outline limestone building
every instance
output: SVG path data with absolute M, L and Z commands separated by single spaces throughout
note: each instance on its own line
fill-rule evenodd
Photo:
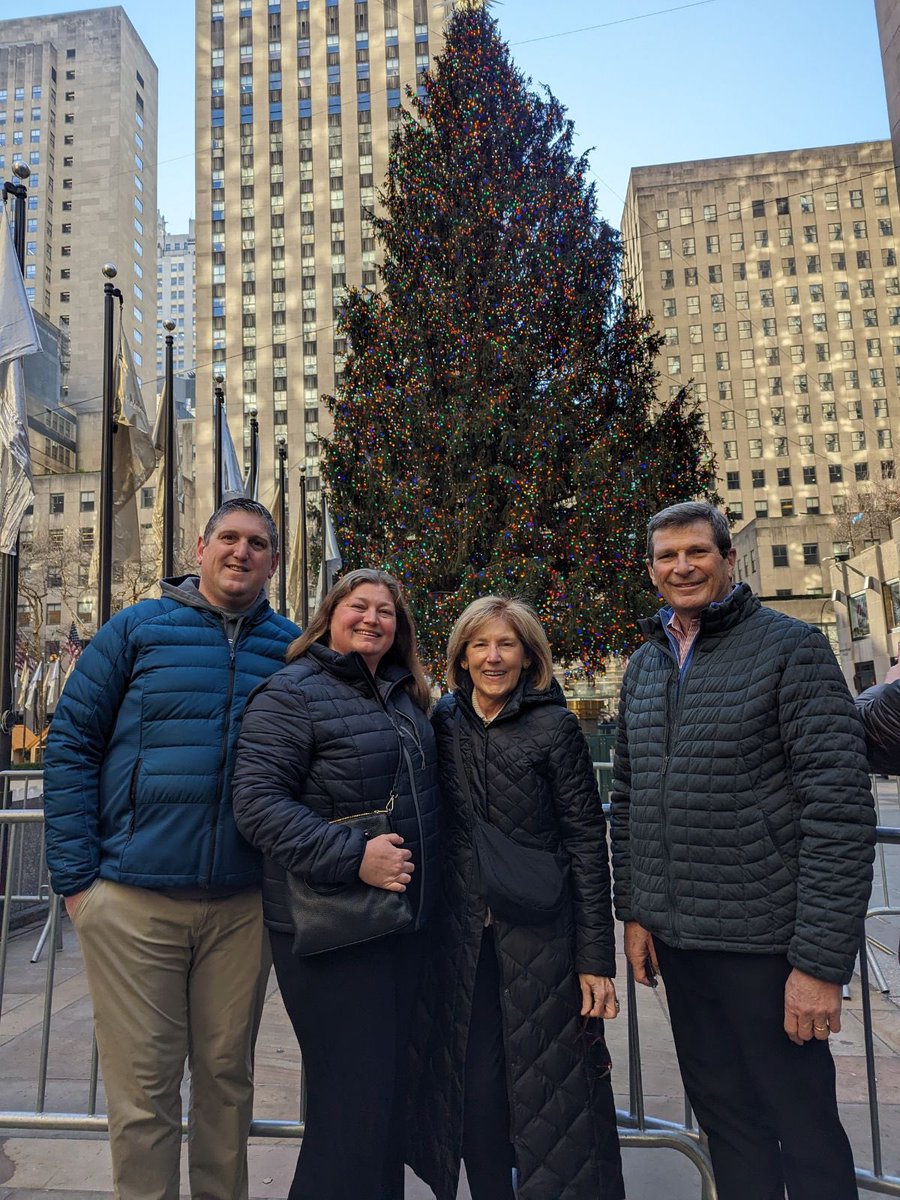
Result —
M 638 300 L 653 316 L 665 340 L 658 357 L 662 394 L 672 394 L 689 381 L 702 407 L 718 469 L 720 491 L 739 525 L 754 518 L 814 516 L 852 510 L 858 492 L 896 480 L 895 449 L 900 409 L 900 274 L 895 243 L 900 221 L 890 142 L 885 141 L 642 167 L 631 172 L 622 224 L 626 272 L 634 279 Z
M 124 324 L 142 380 L 153 375 L 156 267 L 157 68 L 122 7 L 109 7 L 48 16 L 0 20 L 0 177 L 10 177 L 13 163 L 23 159 L 31 168 L 26 217 L 26 286 L 34 308 L 68 335 L 68 355 L 64 360 L 63 392 L 75 413 L 100 408 L 102 387 L 103 264 L 110 260 L 118 266 L 118 284 L 124 295 Z
M 370 215 L 386 170 L 390 135 L 397 125 L 406 85 L 421 86 L 423 71 L 442 44 L 445 0 L 300 0 L 290 3 L 253 4 L 250 0 L 198 0 L 197 13 L 197 487 L 198 505 L 207 507 L 212 495 L 212 397 L 214 372 L 224 374 L 229 425 L 236 445 L 249 455 L 249 409 L 259 409 L 261 474 L 260 499 L 272 503 L 276 437 L 287 437 L 291 511 L 298 503 L 296 467 L 306 465 L 313 493 L 318 489 L 318 434 L 327 432 L 320 395 L 333 392 L 345 346 L 335 326 L 345 286 L 376 284 L 376 248 Z

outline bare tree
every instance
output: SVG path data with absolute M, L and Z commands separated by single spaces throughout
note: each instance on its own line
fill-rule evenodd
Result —
M 845 544 L 851 554 L 857 554 L 868 545 L 874 544 L 890 537 L 891 522 L 900 515 L 900 487 L 895 483 L 886 481 L 866 489 L 853 492 L 848 496 L 848 508 L 846 512 L 835 514 L 834 540 Z

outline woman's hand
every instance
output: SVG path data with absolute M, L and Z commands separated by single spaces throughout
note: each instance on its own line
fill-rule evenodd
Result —
M 617 1016 L 620 1008 L 613 981 L 606 977 L 579 972 L 579 979 L 582 995 L 581 1017 L 598 1017 L 610 1020 Z
M 409 850 L 401 849 L 403 838 L 395 832 L 376 836 L 367 842 L 359 872 L 359 878 L 368 885 L 396 892 L 404 892 L 411 879 L 415 867 Z

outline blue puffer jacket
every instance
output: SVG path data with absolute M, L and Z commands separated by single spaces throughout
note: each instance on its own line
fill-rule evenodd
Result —
M 174 587 L 165 585 L 162 599 L 145 600 L 120 612 L 105 624 L 80 657 L 57 708 L 48 741 L 44 774 L 47 860 L 55 892 L 67 896 L 87 888 L 96 877 L 147 888 L 204 887 L 224 891 L 260 885 L 261 858 L 236 831 L 231 804 L 231 778 L 241 718 L 250 692 L 283 664 L 284 650 L 299 630 L 263 601 L 243 619 L 233 648 L 229 646 L 222 619 L 215 611 L 181 601 Z
M 438 786 L 435 742 L 429 719 L 413 702 L 403 686 L 409 672 L 399 664 L 382 661 L 374 681 L 357 653 L 342 655 L 316 642 L 301 656 L 265 682 L 252 697 L 242 727 L 234 778 L 234 811 L 241 832 L 266 855 L 263 889 L 264 918 L 268 927 L 280 932 L 293 932 L 286 901 L 286 869 L 322 885 L 356 880 L 366 844 L 361 831 L 329 821 L 383 808 L 395 781 L 398 793 L 391 824 L 412 854 L 415 870 L 409 892 L 418 929 L 426 922 L 437 892 Z

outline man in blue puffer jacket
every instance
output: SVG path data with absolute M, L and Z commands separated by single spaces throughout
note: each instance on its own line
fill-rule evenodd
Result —
M 55 892 L 62 895 L 79 937 L 94 1007 L 95 1026 L 106 1093 L 116 1195 L 124 1200 L 176 1200 L 179 1194 L 182 1074 L 189 1055 L 192 1078 L 189 1137 L 190 1193 L 195 1198 L 247 1200 L 246 1146 L 252 1114 L 252 1054 L 268 970 L 268 951 L 260 912 L 261 859 L 236 830 L 230 798 L 235 749 L 246 699 L 254 688 L 282 665 L 286 648 L 299 630 L 271 610 L 263 590 L 278 564 L 277 533 L 269 511 L 253 501 L 239 499 L 225 503 L 212 517 L 198 543 L 199 575 L 162 581 L 162 598 L 140 602 L 113 617 L 85 649 L 59 703 L 48 740 L 44 776 L 47 859 Z

